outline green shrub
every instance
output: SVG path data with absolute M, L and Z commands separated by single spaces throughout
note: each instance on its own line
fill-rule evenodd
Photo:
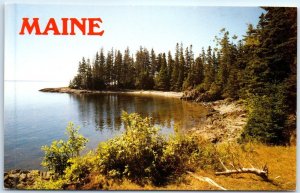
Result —
M 67 180 L 63 178 L 59 178 L 55 180 L 51 179 L 47 181 L 48 180 L 44 180 L 40 177 L 37 177 L 33 185 L 26 188 L 26 189 L 33 190 L 61 190 L 66 183 L 67 185 Z
M 276 145 L 281 144 L 285 144 L 288 140 L 285 134 L 287 116 L 286 111 L 287 107 L 286 102 L 286 95 L 284 92 L 284 87 L 281 85 L 268 85 L 268 91 L 263 95 L 255 95 L 251 97 L 250 109 L 249 118 L 247 123 L 241 136 L 241 141 L 252 141 L 250 140 L 258 141 L 263 143 Z
M 175 175 L 182 174 L 187 168 L 185 164 L 191 162 L 199 157 L 200 150 L 195 138 L 183 137 L 178 134 L 169 138 L 169 140 L 160 133 L 158 128 L 153 127 L 150 118 L 143 118 L 136 113 L 130 114 L 123 112 L 122 117 L 126 129 L 124 133 L 120 136 L 100 144 L 98 150 L 98 168 L 103 175 L 114 178 L 121 178 L 125 177 L 139 183 L 144 183 L 150 181 L 156 185 L 160 185 L 166 182 L 171 177 Z
M 60 141 L 53 141 L 51 145 L 52 146 L 42 146 L 42 150 L 43 150 L 45 154 L 42 162 L 42 166 L 46 167 L 49 170 L 53 171 L 58 174 L 61 175 L 62 175 L 65 169 L 69 164 L 68 161 L 71 156 L 71 153 L 67 145 L 63 140 L 58 140 Z
M 195 166 L 198 162 L 201 157 L 201 154 L 202 148 L 199 143 L 198 138 L 177 133 L 176 134 L 170 137 L 164 149 L 163 154 L 160 165 L 162 166 L 161 170 L 165 172 L 167 174 L 174 174 L 179 175 L 183 173 L 188 170 L 194 170 Z
M 110 177 L 127 177 L 136 181 L 140 181 L 143 178 L 147 179 L 153 177 L 157 173 L 156 168 L 157 160 L 162 156 L 162 152 L 165 145 L 165 139 L 158 133 L 159 129 L 151 126 L 150 118 L 146 118 L 144 119 L 137 114 L 136 113 L 130 114 L 123 112 L 122 119 L 125 125 L 126 131 L 120 136 L 101 144 L 98 149 L 99 160 L 99 167 L 101 172 Z
M 60 140 L 58 141 L 54 140 L 50 146 L 42 146 L 42 148 L 41 148 L 44 152 L 44 157 L 42 163 L 43 166 L 57 174 L 61 175 L 63 174 L 65 169 L 71 164 L 67 162 L 69 159 L 79 155 L 79 151 L 84 149 L 85 145 L 88 140 L 78 133 L 79 129 L 79 127 L 75 128 L 73 123 L 71 121 L 66 128 L 66 133 L 69 137 L 67 141 Z
M 89 152 L 87 155 L 79 157 L 70 158 L 67 162 L 71 165 L 65 169 L 65 178 L 70 181 L 73 182 L 78 182 L 88 176 L 92 170 L 93 170 L 96 157 L 91 153 L 93 152 Z

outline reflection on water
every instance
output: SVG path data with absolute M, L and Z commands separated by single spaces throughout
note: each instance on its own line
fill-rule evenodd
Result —
M 63 86 L 57 83 L 45 82 L 5 82 L 4 130 L 4 154 L 5 170 L 14 168 L 29 169 L 41 169 L 40 163 L 42 159 L 43 153 L 39 148 L 43 145 L 51 144 L 52 140 L 62 139 L 66 139 L 65 132 L 65 128 L 69 121 L 73 121 L 75 125 L 81 126 L 80 132 L 89 139 L 87 149 L 95 148 L 99 142 L 109 139 L 116 135 L 120 134 L 124 129 L 121 119 L 122 110 L 130 113 L 135 112 L 141 114 L 143 117 L 148 116 L 152 117 L 153 124 L 161 127 L 163 133 L 172 133 L 175 125 L 184 130 L 195 126 L 202 123 L 205 112 L 205 108 L 198 104 L 185 102 L 178 99 L 154 96 L 143 96 L 124 94 L 97 94 L 75 95 L 59 93 L 45 93 L 37 91 L 41 88 Z
M 172 129 L 175 125 L 182 129 L 194 127 L 202 122 L 206 111 L 203 107 L 197 104 L 183 101 L 178 99 L 155 96 L 141 96 L 126 94 L 88 94 L 84 95 L 68 95 L 72 100 L 76 100 L 78 105 L 81 121 L 84 122 L 90 117 L 94 117 L 96 128 L 96 130 L 102 131 L 104 129 L 119 130 L 124 128 L 121 119 L 122 110 L 130 113 L 136 112 L 140 114 L 144 117 L 152 117 L 152 123 L 166 129 Z

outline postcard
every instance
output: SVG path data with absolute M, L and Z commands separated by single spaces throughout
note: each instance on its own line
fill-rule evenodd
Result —
M 124 3 L 120 5 L 81 2 L 77 3 L 5 3 L 5 22 L 4 123 L 4 189 L 33 190 L 188 190 L 205 191 L 209 190 L 250 191 L 296 191 L 296 108 L 297 56 L 297 7 L 283 6 L 237 6 L 167 5 L 147 5 Z

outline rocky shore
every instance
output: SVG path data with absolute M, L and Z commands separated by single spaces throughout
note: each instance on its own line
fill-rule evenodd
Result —
M 113 91 L 115 90 L 110 91 L 108 90 L 100 91 L 90 90 L 76 89 L 72 89 L 68 87 L 60 87 L 58 88 L 47 88 L 41 89 L 38 91 L 44 92 L 61 93 L 80 94 L 122 94 L 141 95 L 147 95 L 160 96 L 176 98 L 181 98 L 183 94 L 182 92 L 161 91 L 147 90 L 148 91 L 140 90 L 119 90 Z
M 22 170 L 18 169 L 16 170 L 11 170 L 8 172 L 4 172 L 4 188 L 9 189 L 23 189 L 27 188 L 32 185 L 33 185 L 37 177 L 39 177 L 43 180 L 49 180 L 54 176 L 52 172 L 45 172 L 37 170 Z
M 229 100 L 221 100 L 213 102 L 201 103 L 208 108 L 208 113 L 204 122 L 201 126 L 190 129 L 190 132 L 195 133 L 201 135 L 205 139 L 209 140 L 213 143 L 218 143 L 222 142 L 235 141 L 239 138 L 242 132 L 247 120 L 247 112 L 243 103 L 242 102 Z

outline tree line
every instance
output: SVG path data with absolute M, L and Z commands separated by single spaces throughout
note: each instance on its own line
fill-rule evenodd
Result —
M 123 54 L 120 50 L 112 49 L 105 55 L 103 49 L 97 52 L 93 61 L 84 58 L 79 62 L 78 73 L 70 83 L 70 88 L 98 90 L 109 89 L 152 89 L 168 91 L 182 91 L 200 87 L 205 90 L 209 90 L 211 86 L 215 87 L 217 85 L 222 86 L 224 93 L 229 86 L 231 75 L 235 74 L 237 63 L 237 58 L 241 53 L 242 42 L 241 39 L 237 45 L 230 41 L 229 32 L 222 29 L 223 36 L 222 39 L 216 39 L 220 45 L 220 48 L 215 47 L 214 50 L 210 45 L 206 51 L 203 47 L 202 52 L 196 57 L 194 57 L 193 46 L 184 48 L 182 43 L 177 43 L 174 57 L 170 51 L 167 53 L 156 53 L 152 48 L 150 52 L 146 47 L 141 47 L 133 56 L 128 47 Z M 234 94 L 230 94 L 234 97 Z
M 242 136 L 243 140 L 254 139 L 271 144 L 283 144 L 287 142 L 292 130 L 295 130 L 296 100 L 296 77 L 297 55 L 297 9 L 284 7 L 264 7 L 265 13 L 261 14 L 257 27 L 250 24 L 243 38 L 238 40 L 236 35 L 231 36 L 225 29 L 221 29 L 221 37 L 215 37 L 216 43 L 214 47 L 203 48 L 201 53 L 197 55 L 194 54 L 192 45 L 185 47 L 181 44 L 176 44 L 174 56 L 170 51 L 157 54 L 152 48 L 150 52 L 147 48 L 142 47 L 132 56 L 128 47 L 123 54 L 120 50 L 112 49 L 105 55 L 103 49 L 97 52 L 93 61 L 84 58 L 79 62 L 78 73 L 70 83 L 70 88 L 95 90 L 112 89 L 152 89 L 168 91 L 186 91 L 185 98 L 189 100 L 204 101 L 213 101 L 226 98 L 243 99 L 247 102 L 249 109 L 249 118 Z

